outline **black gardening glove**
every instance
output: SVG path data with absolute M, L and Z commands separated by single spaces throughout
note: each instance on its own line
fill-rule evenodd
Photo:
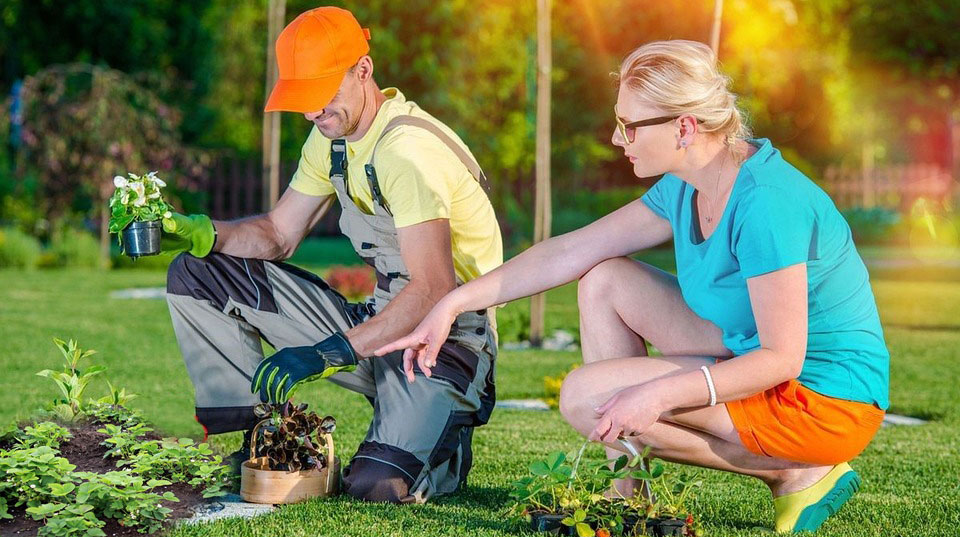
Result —
M 343 334 L 337 333 L 312 346 L 294 347 L 284 348 L 262 361 L 255 372 L 251 385 L 251 393 L 259 392 L 261 401 L 267 403 L 282 403 L 292 397 L 294 391 L 306 382 L 326 378 L 338 372 L 355 370 L 358 363 L 358 358 L 350 343 Z

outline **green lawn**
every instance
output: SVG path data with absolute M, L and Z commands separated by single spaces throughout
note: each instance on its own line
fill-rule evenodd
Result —
M 874 284 L 892 354 L 892 410 L 933 420 L 923 427 L 885 427 L 855 464 L 866 486 L 819 534 L 832 536 L 957 535 L 960 531 L 960 362 L 960 281 L 912 281 L 910 272 L 887 271 Z M 59 354 L 50 338 L 77 338 L 83 346 L 99 350 L 95 362 L 109 367 L 107 378 L 141 395 L 133 401 L 163 433 L 198 438 L 203 432 L 193 420 L 192 390 L 175 342 L 165 302 L 157 300 L 120 300 L 108 298 L 110 290 L 164 285 L 164 272 L 140 270 L 93 271 L 58 270 L 30 272 L 0 271 L 0 365 L 3 369 L 0 421 L 27 416 L 56 394 L 53 382 L 33 375 L 38 370 L 59 365 Z M 558 413 L 497 410 L 490 423 L 475 434 L 475 467 L 467 490 L 422 506 L 370 505 L 342 498 L 290 506 L 255 521 L 232 521 L 174 530 L 175 536 L 222 536 L 409 535 L 413 536 L 514 535 L 525 533 L 507 522 L 502 513 L 508 503 L 507 488 L 532 459 L 557 449 L 569 450 L 579 444 L 578 435 L 565 425 Z M 772 509 L 766 489 L 755 480 L 704 470 L 706 484 L 694 508 L 709 535 L 761 535 L 772 523 Z M 580 358 L 575 352 L 502 351 L 498 366 L 498 397 L 502 399 L 542 396 L 542 376 L 561 373 Z M 337 440 L 347 458 L 360 442 L 371 413 L 366 400 L 322 382 L 301 391 L 314 409 L 338 416 Z M 568 286 L 549 293 L 548 327 L 576 327 L 576 288 Z M 331 253 L 338 263 L 350 261 L 341 245 L 320 243 L 303 263 Z M 235 434 L 213 438 L 216 446 L 224 451 L 235 448 L 240 438 Z M 656 252 L 653 261 L 670 267 L 670 255 Z M 101 383 L 90 388 L 102 394 Z

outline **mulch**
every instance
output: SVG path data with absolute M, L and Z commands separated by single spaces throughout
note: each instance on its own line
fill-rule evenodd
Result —
M 76 466 L 75 471 L 85 471 L 101 473 L 117 470 L 116 459 L 103 457 L 108 448 L 100 444 L 109 436 L 96 431 L 103 426 L 95 423 L 86 423 L 68 427 L 72 436 L 69 440 L 61 444 L 61 456 L 67 459 Z M 158 495 L 170 491 L 180 500 L 179 502 L 161 501 L 162 506 L 172 509 L 164 526 L 169 527 L 177 520 L 193 516 L 194 508 L 206 502 L 202 495 L 202 488 L 196 488 L 183 483 L 174 484 L 153 489 Z M 43 525 L 43 521 L 34 521 L 25 511 L 25 505 L 18 508 L 10 507 L 9 512 L 15 518 L 0 521 L 0 535 L 4 536 L 31 537 L 36 536 Z M 136 527 L 122 527 L 116 519 L 105 519 L 106 524 L 102 529 L 109 537 L 141 536 Z M 146 433 L 146 437 L 152 439 L 160 439 L 153 433 Z

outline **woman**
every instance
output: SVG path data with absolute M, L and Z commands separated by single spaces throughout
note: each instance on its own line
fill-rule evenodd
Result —
M 455 315 L 528 296 L 577 279 L 584 365 L 566 377 L 559 405 L 563 416 L 577 431 L 616 450 L 621 436 L 667 460 L 739 473 L 761 479 L 773 493 L 777 531 L 815 530 L 859 488 L 860 479 L 847 463 L 863 450 L 880 427 L 888 400 L 889 357 L 865 267 L 852 242 L 850 229 L 826 194 L 780 156 L 767 139 L 752 140 L 711 49 L 693 41 L 668 41 L 645 44 L 631 53 L 621 65 L 613 144 L 623 149 L 638 178 L 667 174 L 640 199 L 581 229 L 540 243 L 495 270 L 446 295 L 411 334 L 377 351 L 377 355 L 403 348 L 407 380 L 414 381 L 413 361 L 428 376 Z M 672 239 L 676 250 L 677 278 L 626 256 Z M 647 341 L 661 351 L 662 357 L 647 357 Z

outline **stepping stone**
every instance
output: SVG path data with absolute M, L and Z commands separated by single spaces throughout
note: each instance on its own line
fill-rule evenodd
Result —
M 543 411 L 547 411 L 551 409 L 545 402 L 539 399 L 515 399 L 511 400 L 496 401 L 496 408 L 510 409 Z
M 919 418 L 887 413 L 883 420 L 883 426 L 894 425 L 907 425 L 909 426 L 922 425 L 927 423 L 927 421 Z
M 247 503 L 237 494 L 228 494 L 221 497 L 215 498 L 208 502 L 196 507 L 194 516 L 181 522 L 191 524 L 207 522 L 228 518 L 251 518 L 274 511 L 276 506 L 265 504 Z
M 112 291 L 109 296 L 115 299 L 165 299 L 166 291 L 165 287 L 151 287 L 147 288 L 132 288 Z

